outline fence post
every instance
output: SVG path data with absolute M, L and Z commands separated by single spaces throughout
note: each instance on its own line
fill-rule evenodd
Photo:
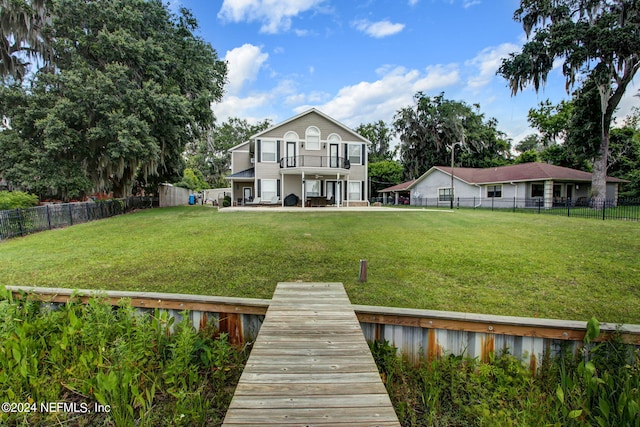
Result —
M 607 200 L 605 199 L 603 199 L 602 214 L 602 220 L 604 221 L 606 217 L 605 215 Z
M 542 213 L 541 212 L 542 199 L 539 198 L 538 201 L 538 214 Z
M 24 230 L 23 226 L 21 209 L 19 208 L 17 209 L 18 223 L 21 237 L 22 236 L 24 236 Z
M 514 214 L 516 212 L 517 202 L 516 198 L 514 195 L 513 202 L 514 202 L 513 205 L 513 210 Z
M 73 225 L 73 216 L 71 203 L 68 203 L 69 220 L 69 224 L 72 225 Z
M 570 213 L 571 201 L 568 197 L 566 200 L 567 210 L 567 216 L 570 217 Z
M 48 228 L 50 230 L 52 229 L 51 225 L 51 221 L 50 214 L 49 205 L 45 205 L 46 209 L 46 214 L 47 218 Z

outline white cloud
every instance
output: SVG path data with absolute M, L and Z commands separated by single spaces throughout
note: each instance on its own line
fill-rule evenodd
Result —
M 249 44 L 244 45 L 227 52 L 225 58 L 228 64 L 228 84 L 226 85 L 227 93 L 235 95 L 240 91 L 246 82 L 255 80 L 260 69 L 269 56 L 267 53 L 262 52 L 260 47 Z
M 463 3 L 463 8 L 467 9 L 471 7 L 482 3 L 481 2 L 480 0 L 465 0 Z
M 454 83 L 458 80 L 457 70 L 455 66 L 436 65 L 427 69 L 426 75 L 417 70 L 409 70 L 403 67 L 383 67 L 377 70 L 380 78 L 372 82 L 363 82 L 350 86 L 346 86 L 339 90 L 335 97 L 322 105 L 317 106 L 320 110 L 354 128 L 361 123 L 373 122 L 379 120 L 389 121 L 400 108 L 411 105 L 416 91 L 440 89 Z M 294 110 L 298 113 L 307 109 L 312 105 L 301 105 Z
M 468 78 L 467 82 L 467 86 L 472 89 L 478 89 L 488 85 L 495 76 L 497 71 L 501 64 L 503 58 L 507 58 L 509 53 L 517 51 L 521 48 L 513 43 L 504 43 L 496 47 L 489 47 L 484 49 L 472 59 L 465 62 L 465 66 L 469 67 L 474 71 L 474 75 Z
M 287 31 L 291 28 L 292 18 L 302 13 L 315 8 L 325 1 L 323 0 L 224 0 L 221 8 L 218 14 L 219 19 L 229 22 L 262 22 L 261 33 L 276 34 L 282 32 Z
M 366 20 L 362 20 L 354 21 L 352 24 L 356 29 L 372 37 L 380 38 L 396 34 L 400 32 L 404 29 L 405 25 L 398 23 L 391 23 L 390 21 L 386 20 L 375 22 L 371 22 L 365 19 Z

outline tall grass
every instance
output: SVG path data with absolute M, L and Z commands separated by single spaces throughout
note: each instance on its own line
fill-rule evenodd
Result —
M 464 426 L 601 426 L 623 426 L 636 427 L 640 424 L 640 355 L 637 348 L 623 344 L 618 338 L 614 340 L 589 347 L 589 356 L 583 352 L 576 354 L 565 351 L 553 357 L 546 356 L 541 367 L 534 373 L 519 360 L 506 352 L 492 356 L 488 362 L 457 356 L 447 356 L 431 361 L 424 359 L 416 367 L 397 357 L 396 349 L 385 343 L 373 342 L 372 351 L 402 426 L 434 426 L 441 427 Z
M 175 327 L 175 333 L 169 333 L 174 320 L 164 313 L 142 314 L 135 311 L 125 301 L 117 309 L 95 298 L 86 305 L 74 302 L 54 308 L 30 300 L 12 301 L 9 292 L 0 288 L 0 401 L 30 405 L 0 412 L 0 424 L 38 426 L 61 425 L 82 426 L 86 425 L 145 426 L 167 425 L 178 426 L 214 425 L 221 423 L 246 359 L 244 351 L 232 347 L 224 334 L 219 334 L 211 324 L 197 332 L 185 319 Z M 66 407 L 51 412 L 43 409 L 42 404 L 62 402 Z

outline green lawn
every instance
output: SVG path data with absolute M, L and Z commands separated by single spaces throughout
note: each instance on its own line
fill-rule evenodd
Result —
M 211 207 L 188 207 L 149 210 L 33 235 L 0 243 L 0 284 L 11 285 L 129 290 L 269 298 L 279 281 L 343 281 L 353 303 L 508 315 L 586 320 L 594 315 L 601 321 L 640 324 L 640 226 L 637 222 L 609 221 L 484 211 L 460 210 L 455 212 L 418 210 L 376 212 L 219 212 Z M 360 259 L 368 260 L 368 282 L 358 283 Z

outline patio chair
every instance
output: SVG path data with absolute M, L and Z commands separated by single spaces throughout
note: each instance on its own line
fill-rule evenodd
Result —
M 253 201 L 247 202 L 244 204 L 247 206 L 259 206 L 261 203 L 261 198 L 259 197 L 255 197 Z

